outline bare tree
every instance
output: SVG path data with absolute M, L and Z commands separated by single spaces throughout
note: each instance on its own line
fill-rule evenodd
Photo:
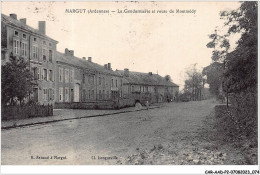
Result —
M 191 100 L 195 101 L 203 99 L 202 98 L 202 96 L 201 91 L 204 85 L 204 81 L 203 77 L 202 72 L 197 69 L 197 64 L 195 64 L 193 65 L 187 69 L 186 73 L 186 77 L 187 77 L 185 81 L 184 91 L 189 92 L 191 95 Z

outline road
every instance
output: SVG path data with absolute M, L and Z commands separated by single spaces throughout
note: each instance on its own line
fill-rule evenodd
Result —
M 2 130 L 2 165 L 25 165 L 58 164 L 64 165 L 109 164 L 209 164 L 232 164 L 227 157 L 234 157 L 239 160 L 239 155 L 234 152 L 231 156 L 230 149 L 226 148 L 214 148 L 214 144 L 204 139 L 208 134 L 207 132 L 213 128 L 205 129 L 205 121 L 207 117 L 212 116 L 213 107 L 217 104 L 212 100 L 207 100 L 196 102 L 174 103 L 166 104 L 160 108 L 116 115 L 91 118 L 85 118 L 22 128 Z

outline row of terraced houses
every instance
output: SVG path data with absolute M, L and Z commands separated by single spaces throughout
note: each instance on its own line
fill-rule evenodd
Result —
M 42 104 L 49 104 L 58 105 L 62 104 L 104 101 L 134 98 L 142 96 L 149 97 L 150 102 L 162 102 L 168 99 L 174 99 L 176 93 L 179 89 L 179 86 L 157 74 L 149 73 L 132 72 L 127 69 L 121 70 L 112 70 L 111 63 L 100 65 L 93 62 L 92 57 L 85 57 L 79 58 L 74 56 L 74 50 L 65 49 L 64 53 L 58 52 L 56 48 L 58 41 L 51 38 L 46 35 L 46 21 L 38 21 L 38 30 L 27 25 L 25 18 L 18 20 L 16 14 L 10 14 L 9 16 L 2 14 L 1 17 L 1 63 L 4 64 L 7 62 L 10 55 L 22 57 L 29 62 L 29 68 L 38 82 L 37 86 L 33 87 L 33 93 L 30 98 Z

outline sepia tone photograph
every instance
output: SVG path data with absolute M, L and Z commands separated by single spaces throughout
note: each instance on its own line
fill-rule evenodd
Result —
M 258 124 L 257 115 L 258 95 L 257 91 L 258 27 L 258 1 L 235 2 L 35 2 L 14 2 L 2 1 L 1 18 L 1 165 L 258 165 Z M 244 173 L 259 174 L 257 170 L 244 170 Z M 206 174 L 214 172 L 210 168 Z

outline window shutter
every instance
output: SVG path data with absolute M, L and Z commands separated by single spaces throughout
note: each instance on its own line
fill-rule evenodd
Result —
M 52 81 L 56 81 L 53 79 L 55 78 L 54 73 L 55 75 L 55 71 L 52 71 Z
M 40 69 L 41 73 L 41 80 L 45 79 L 44 78 L 44 74 L 43 76 L 44 73 L 43 68 Z
M 55 92 L 53 88 L 52 90 L 52 99 L 54 102 L 55 96 L 55 94 L 54 96 Z

